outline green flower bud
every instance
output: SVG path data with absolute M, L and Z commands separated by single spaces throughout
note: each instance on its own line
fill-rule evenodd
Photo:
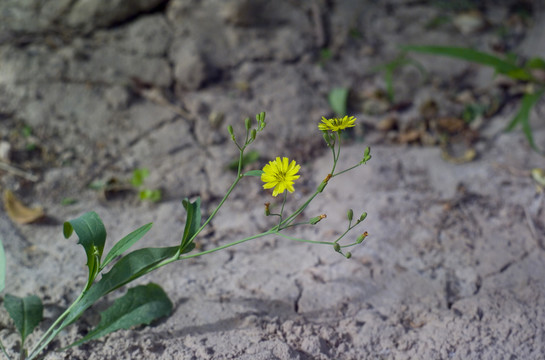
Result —
M 372 156 L 370 154 L 370 147 L 366 147 L 365 152 L 364 150 L 364 155 L 361 161 L 360 160 L 360 164 L 364 164 L 371 159 Z
M 333 247 L 336 252 L 340 252 L 340 245 L 338 243 L 334 243 L 333 246 Z
M 233 127 L 230 125 L 228 125 L 227 129 L 233 140 L 235 139 Z
M 349 259 L 350 259 L 352 255 L 351 252 L 347 252 L 345 255 L 346 258 Z
M 365 211 L 360 217 L 358 221 L 361 222 L 367 217 L 367 213 Z
M 353 210 L 351 209 L 350 208 L 347 212 L 347 217 L 350 222 L 352 221 L 353 217 Z
M 256 129 L 252 129 L 250 137 L 250 140 L 253 141 L 255 140 L 257 133 Z
M 360 244 L 361 243 L 362 243 L 364 239 L 368 236 L 368 232 L 366 231 L 358 237 L 356 241 L 356 243 Z
M 265 214 L 266 216 L 270 216 L 270 204 L 271 203 L 267 202 L 263 205 L 265 205 Z
M 313 225 L 317 224 L 318 222 L 327 217 L 326 213 L 321 215 L 316 217 L 311 218 L 309 221 L 310 224 Z
M 245 126 L 246 130 L 250 130 L 251 126 L 251 120 L 249 117 L 245 119 Z

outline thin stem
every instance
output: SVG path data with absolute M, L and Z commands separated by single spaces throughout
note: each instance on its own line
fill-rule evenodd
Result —
M 245 238 L 225 245 L 220 246 L 216 248 L 205 251 L 198 253 L 193 254 L 184 256 L 180 256 L 178 260 L 182 260 L 196 257 L 204 255 L 211 253 L 230 247 L 255 239 L 269 235 L 278 233 L 277 230 L 274 230 L 276 227 L 265 232 Z
M 331 177 L 333 178 L 334 177 L 342 174 L 352 170 L 357 167 L 361 166 L 363 164 L 359 163 L 349 168 L 332 175 Z
M 280 229 L 280 226 L 282 222 L 283 213 L 287 198 L 287 190 L 285 190 L 283 194 L 283 200 L 281 208 L 279 220 L 278 226 Z
M 236 178 L 230 187 L 227 191 L 226 195 L 225 195 L 217 206 L 207 219 L 191 238 L 189 242 L 193 241 L 198 235 L 208 224 L 220 209 L 227 199 L 238 183 L 243 177 L 241 174 L 242 169 L 242 165 L 243 155 L 245 148 L 245 146 L 240 149 L 238 169 L 237 170 L 237 174 Z
M 2 350 L 2 351 L 8 360 L 12 360 L 11 359 L 6 350 L 2 342 L 0 340 L 0 350 Z
M 36 344 L 30 354 L 28 360 L 32 359 L 40 353 L 49 343 L 56 336 L 58 332 L 55 331 L 60 322 L 64 320 L 79 301 L 85 295 L 86 291 L 82 291 L 78 297 L 56 320 L 48 329 L 42 336 Z
M 304 242 L 314 244 L 333 245 L 333 243 L 332 242 L 322 241 L 316 241 L 305 239 L 304 239 L 293 237 L 279 232 L 276 234 L 287 239 L 300 242 Z

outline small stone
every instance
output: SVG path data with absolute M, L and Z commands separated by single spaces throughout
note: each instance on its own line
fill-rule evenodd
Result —
M 477 11 L 470 11 L 472 12 L 463 13 L 455 17 L 453 21 L 454 26 L 464 35 L 472 34 L 477 32 L 483 28 L 485 24 L 481 13 Z
M 11 151 L 11 145 L 10 143 L 5 141 L 1 141 L 0 144 L 0 160 L 2 160 L 8 162 L 9 162 L 10 155 Z

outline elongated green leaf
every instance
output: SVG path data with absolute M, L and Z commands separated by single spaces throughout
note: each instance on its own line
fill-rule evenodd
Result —
M 6 261 L 5 254 L 2 241 L 2 239 L 0 236 L 0 293 L 5 288 L 6 268 Z
M 87 265 L 89 269 L 89 277 L 87 285 L 87 289 L 90 286 L 98 273 L 100 265 L 100 261 L 104 248 L 106 237 L 106 230 L 98 214 L 94 212 L 88 212 L 77 218 L 64 223 L 64 228 L 63 230 L 65 238 L 69 238 L 72 234 L 75 231 L 79 239 L 78 243 L 83 246 L 87 256 Z
M 201 223 L 201 212 L 200 208 L 201 200 L 199 196 L 194 202 L 190 202 L 187 198 L 182 201 L 182 203 L 187 212 L 186 222 L 182 239 L 181 244 L 181 248 L 183 251 L 191 241 L 193 237 L 196 233 L 200 227 Z
M 141 276 L 146 274 L 148 270 L 162 261 L 173 257 L 177 252 L 180 247 L 176 246 L 175 247 L 138 249 L 126 255 L 117 262 L 108 273 L 104 274 L 98 282 L 92 285 L 78 303 L 72 309 L 63 322 L 55 332 L 55 334 L 74 321 L 88 308 L 103 296 L 116 289 Z
M 334 88 L 329 92 L 328 99 L 330 106 L 337 116 L 342 117 L 346 115 L 347 111 L 348 89 L 346 88 Z
M 531 146 L 535 151 L 540 152 L 540 151 L 535 143 L 530 125 L 530 114 L 531 110 L 543 95 L 545 92 L 545 90 L 541 90 L 534 93 L 529 94 L 525 94 L 521 102 L 521 105 L 517 113 L 513 119 L 506 128 L 506 131 L 511 131 L 520 123 L 523 131 L 528 141 Z
M 114 245 L 105 258 L 104 262 L 101 266 L 101 270 L 110 263 L 113 259 L 121 254 L 128 249 L 145 235 L 151 228 L 153 224 L 149 223 L 132 232 L 120 240 Z
M 402 49 L 406 51 L 411 51 L 436 55 L 446 56 L 460 59 L 484 65 L 493 67 L 498 73 L 507 74 L 510 72 L 515 72 L 521 68 L 512 63 L 508 62 L 503 59 L 493 55 L 467 48 L 460 47 L 438 46 L 403 46 Z
M 112 306 L 101 313 L 101 320 L 97 327 L 90 332 L 83 338 L 77 341 L 65 348 L 63 350 L 103 336 L 109 333 L 122 329 L 129 329 L 130 327 L 144 324 L 148 325 L 155 320 L 170 315 L 173 306 L 167 295 L 159 285 L 151 283 L 129 289 L 126 294 L 115 301 Z
M 537 57 L 535 57 L 530 59 L 526 62 L 525 67 L 529 69 L 545 69 L 545 60 L 541 58 Z
M 20 334 L 22 343 L 24 343 L 26 338 L 42 320 L 43 316 L 43 306 L 41 301 L 38 297 L 33 295 L 21 298 L 8 294 L 6 294 L 4 301 L 4 305 L 7 311 L 14 322 L 16 327 Z
M 262 175 L 263 173 L 263 171 L 261 170 L 251 170 L 243 174 L 243 176 L 256 176 L 258 177 Z

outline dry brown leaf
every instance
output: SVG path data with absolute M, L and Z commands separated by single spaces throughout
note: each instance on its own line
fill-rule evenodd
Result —
M 44 216 L 44 212 L 42 207 L 38 207 L 30 208 L 23 205 L 21 201 L 17 199 L 13 193 L 9 190 L 5 190 L 3 198 L 5 210 L 10 219 L 17 223 L 21 224 L 25 224 L 33 222 L 40 219 Z

